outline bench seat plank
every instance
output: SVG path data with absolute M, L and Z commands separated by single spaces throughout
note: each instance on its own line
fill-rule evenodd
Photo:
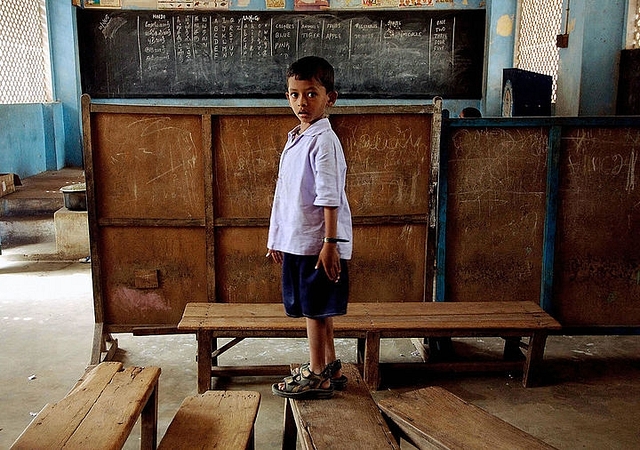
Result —
M 325 450 L 358 448 L 371 450 L 400 449 L 371 395 L 368 387 L 361 377 L 356 367 L 351 364 L 344 364 L 343 373 L 349 378 L 348 387 L 343 391 L 336 391 L 331 400 L 285 400 L 287 411 L 290 415 L 285 415 L 285 433 L 297 433 L 302 449 L 309 450 Z M 283 449 L 295 449 L 295 435 L 284 435 Z M 296 427 L 286 421 L 294 419 Z
M 106 362 L 98 365 L 85 375 L 69 394 L 58 402 L 46 405 L 25 430 L 11 448 L 18 449 L 49 448 L 53 449 L 68 448 L 117 449 L 122 448 L 138 418 L 143 412 L 150 399 L 156 392 L 160 371 L 157 367 L 140 368 L 136 367 L 122 368 L 122 363 L 114 362 Z M 156 417 L 149 417 L 153 422 L 151 428 L 154 436 L 149 446 L 155 446 Z M 157 408 L 152 412 L 157 414 Z
M 346 315 L 333 318 L 336 331 L 347 330 L 377 330 L 388 335 L 397 330 L 457 330 L 461 333 L 465 333 L 469 330 L 485 330 L 560 329 L 559 323 L 532 302 L 470 302 L 466 303 L 450 302 L 409 302 L 405 303 L 360 303 L 350 304 Z M 215 330 L 217 334 L 247 330 L 256 333 L 282 332 L 305 329 L 305 320 L 286 317 L 281 304 L 251 304 L 189 303 L 178 326 L 179 330 L 194 331 L 204 328 Z
M 561 330 L 561 325 L 535 303 L 527 301 L 506 302 L 401 302 L 387 303 L 353 303 L 349 305 L 347 315 L 334 317 L 334 336 L 340 338 L 356 338 L 360 340 L 359 347 L 364 351 L 363 368 L 364 379 L 372 388 L 377 389 L 379 385 L 379 358 L 380 338 L 461 337 L 487 336 L 508 337 L 529 337 L 529 342 L 526 359 L 523 365 L 523 384 L 528 387 L 535 383 L 537 365 L 542 359 L 547 335 L 551 330 Z M 203 392 L 211 387 L 211 376 L 213 372 L 219 372 L 224 369 L 217 365 L 217 355 L 212 358 L 213 342 L 218 337 L 246 338 L 292 337 L 306 337 L 306 324 L 304 319 L 293 319 L 285 316 L 282 303 L 245 304 L 241 303 L 188 303 L 177 329 L 183 331 L 196 331 L 198 341 L 198 391 Z
M 188 397 L 184 400 L 161 441 L 158 450 L 194 449 L 210 449 L 243 450 L 254 447 L 254 426 L 260 402 L 260 393 L 252 391 L 208 391 L 203 394 Z
M 396 395 L 388 395 L 378 401 L 378 405 L 385 415 L 389 417 L 399 429 L 403 437 L 420 449 L 445 449 L 449 450 L 462 449 L 509 450 L 549 450 L 553 447 L 476 406 L 469 403 L 440 387 L 429 387 Z

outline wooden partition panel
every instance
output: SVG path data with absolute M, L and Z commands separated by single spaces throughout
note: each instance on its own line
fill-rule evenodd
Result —
M 350 264 L 351 284 L 350 300 L 359 302 L 424 301 L 431 289 L 431 276 L 427 276 L 426 257 L 428 234 L 431 133 L 431 115 L 408 113 L 342 114 L 338 108 L 329 118 L 343 145 L 348 166 L 347 191 L 354 220 L 354 255 Z M 286 142 L 286 133 L 297 124 L 295 117 L 288 113 L 284 115 L 219 116 L 215 119 L 213 135 L 215 174 L 214 190 L 216 223 L 216 302 L 277 303 L 281 297 L 279 267 L 274 267 L 270 260 L 265 260 L 268 223 L 280 152 Z
M 125 111 L 94 112 L 85 131 L 91 133 L 91 142 L 85 156 L 86 162 L 90 213 L 96 318 L 114 331 L 128 331 L 137 326 L 159 326 L 178 323 L 187 301 L 207 301 L 209 288 L 207 277 L 207 237 L 205 225 L 206 203 L 205 174 L 208 158 L 204 148 L 202 115 L 178 115 L 156 110 L 143 113 Z
M 564 326 L 600 326 L 613 327 L 640 326 L 640 195 L 638 158 L 640 154 L 640 127 L 620 127 L 611 128 L 571 127 L 563 131 L 560 164 L 559 202 L 553 313 Z
M 94 170 L 97 176 L 96 201 L 100 207 L 97 211 L 99 219 L 204 219 L 205 190 L 204 185 L 204 170 L 201 116 L 196 115 L 126 114 L 96 114 L 92 122 L 93 138 L 96 147 L 93 156 Z
M 136 326 L 152 326 L 177 323 L 180 319 L 187 302 L 207 301 L 206 245 L 205 230 L 201 227 L 119 227 L 104 227 L 101 232 L 99 242 L 102 279 L 101 280 L 104 305 L 105 323 L 114 325 L 114 329 L 122 328 L 126 330 Z
M 545 213 L 546 164 L 548 139 L 547 128 L 461 128 L 453 131 L 448 144 L 447 170 L 448 196 L 446 218 L 446 289 L 445 296 L 447 301 L 498 301 L 529 300 L 538 303 L 540 298 L 541 270 Z
M 265 256 L 270 212 L 280 156 L 288 133 L 299 122 L 288 108 L 255 108 L 175 107 L 95 104 L 83 96 L 83 117 L 96 323 L 102 324 L 104 332 L 169 332 L 176 326 L 187 302 L 214 302 L 281 303 L 280 268 Z M 332 109 L 330 120 L 344 147 L 348 166 L 347 193 L 352 208 L 354 228 L 354 252 L 350 267 L 352 302 L 419 301 L 431 300 L 434 246 L 430 225 L 433 185 L 432 155 L 438 148 L 433 125 L 441 107 L 439 103 L 426 106 L 349 107 Z

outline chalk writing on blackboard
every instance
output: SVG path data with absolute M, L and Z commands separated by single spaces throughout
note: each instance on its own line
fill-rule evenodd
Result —
M 427 98 L 436 95 L 452 98 L 480 98 L 483 66 L 484 34 L 484 10 L 418 13 L 401 11 L 354 13 L 280 13 L 264 12 L 248 13 L 232 12 L 168 13 L 108 12 L 78 10 L 83 90 L 94 97 L 145 96 L 281 96 L 283 91 L 283 69 L 294 60 L 305 55 L 319 55 L 330 59 L 336 69 L 341 95 L 356 97 L 406 97 Z

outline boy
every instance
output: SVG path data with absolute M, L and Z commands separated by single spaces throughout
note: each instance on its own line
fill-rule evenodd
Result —
M 267 255 L 282 266 L 282 287 L 285 312 L 289 317 L 305 317 L 310 358 L 309 363 L 271 387 L 275 395 L 290 398 L 330 398 L 335 388 L 344 388 L 347 378 L 341 374 L 340 361 L 336 359 L 333 335 L 333 316 L 346 314 L 348 295 L 348 277 L 346 261 L 351 258 L 352 227 L 350 210 L 345 193 L 346 165 L 342 147 L 327 118 L 327 108 L 335 103 L 337 96 L 334 86 L 334 69 L 324 58 L 309 56 L 294 62 L 287 70 L 287 99 L 300 124 L 290 132 L 281 157 L 270 222 Z

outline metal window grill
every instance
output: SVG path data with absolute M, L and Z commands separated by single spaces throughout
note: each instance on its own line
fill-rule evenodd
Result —
M 557 77 L 559 61 L 559 53 L 556 44 L 556 36 L 561 33 L 562 11 L 562 0 L 522 0 L 520 8 L 518 41 L 516 45 L 516 67 L 521 69 L 549 75 L 553 77 L 552 102 L 556 102 Z
M 45 0 L 26 1 L 22 0 L 0 0 L 0 104 L 17 103 L 36 103 L 52 101 L 52 89 L 46 17 Z
M 633 24 L 633 31 L 632 48 L 640 48 L 640 2 L 638 2 L 636 7 Z

